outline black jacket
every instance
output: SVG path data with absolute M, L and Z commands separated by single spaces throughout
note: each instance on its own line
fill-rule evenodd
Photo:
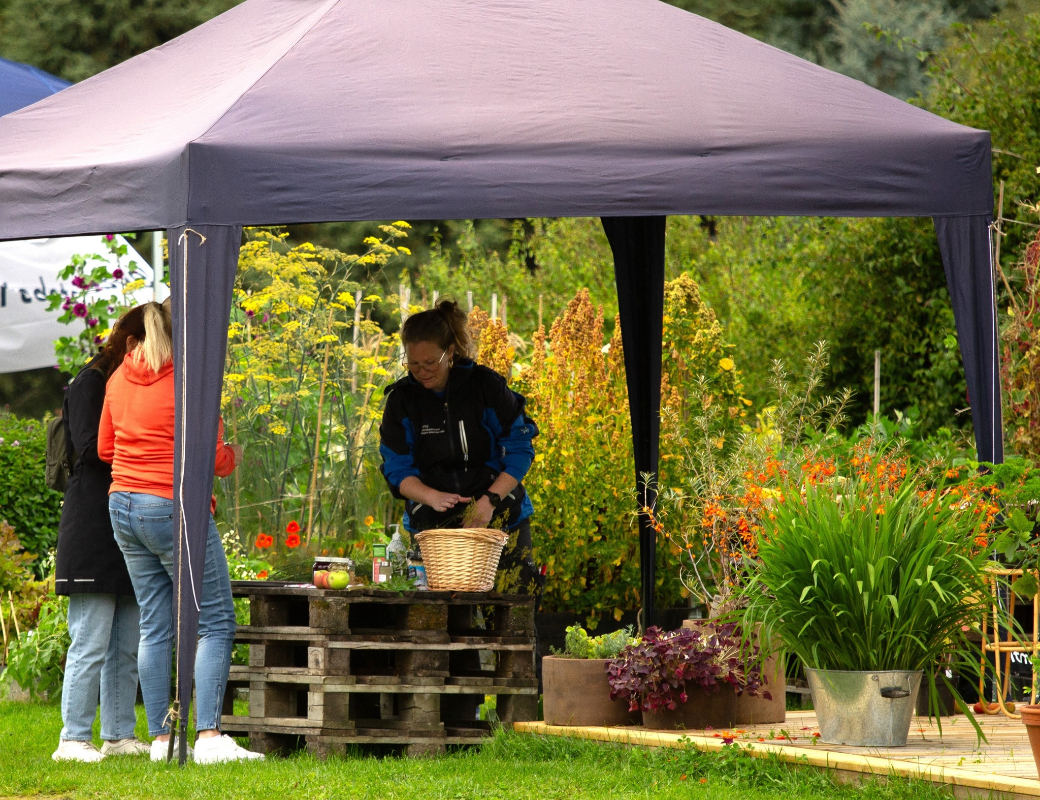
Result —
M 532 440 L 539 430 L 525 412 L 525 398 L 509 389 L 504 378 L 492 370 L 464 358 L 451 368 L 446 390 L 441 397 L 423 386 L 409 374 L 386 389 L 387 400 L 380 429 L 382 472 L 394 495 L 401 499 L 399 488 L 402 479 L 413 475 L 432 488 L 476 498 L 486 490 L 502 471 L 522 482 L 534 458 Z M 405 527 L 412 532 L 432 527 L 450 527 L 460 525 L 461 509 L 437 513 L 422 505 L 406 501 Z M 499 511 L 507 514 L 507 526 L 514 527 L 534 511 L 521 482 L 505 499 Z
M 92 366 L 96 359 L 75 377 L 67 390 L 63 408 L 65 431 L 76 457 L 67 485 L 60 521 L 56 562 L 56 593 L 62 595 L 82 593 L 134 595 L 133 586 L 122 554 L 114 538 L 108 507 L 108 493 L 112 481 L 111 466 L 99 459 L 97 449 L 98 431 L 106 389 L 106 375 Z

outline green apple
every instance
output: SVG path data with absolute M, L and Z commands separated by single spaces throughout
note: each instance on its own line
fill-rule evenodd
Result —
M 348 572 L 344 571 L 332 571 L 326 574 L 325 582 L 329 588 L 338 590 L 347 588 L 350 582 L 350 576 Z

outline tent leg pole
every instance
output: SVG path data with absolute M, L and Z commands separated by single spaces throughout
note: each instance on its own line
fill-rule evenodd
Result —
M 187 760 L 187 720 L 183 718 L 180 722 L 180 732 L 178 736 L 179 743 L 178 746 L 178 763 L 182 766 L 186 764 Z

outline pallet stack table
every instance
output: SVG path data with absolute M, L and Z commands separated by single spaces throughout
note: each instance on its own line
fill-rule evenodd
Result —
M 233 594 L 250 599 L 250 624 L 239 626 L 235 642 L 249 644 L 249 665 L 232 665 L 222 720 L 224 733 L 249 736 L 251 748 L 261 752 L 287 752 L 304 747 L 317 755 L 387 749 L 413 755 L 440 754 L 450 745 L 473 744 L 490 731 L 490 723 L 477 717 L 487 696 L 495 696 L 497 717 L 503 723 L 537 719 L 538 684 L 535 676 L 534 597 L 513 595 L 422 591 L 392 592 L 368 588 L 337 591 L 273 582 L 233 581 Z M 234 714 L 235 689 L 248 689 L 249 715 Z

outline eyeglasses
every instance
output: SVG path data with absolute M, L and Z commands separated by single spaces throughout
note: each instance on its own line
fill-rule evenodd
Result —
M 439 359 L 421 362 L 416 361 L 402 360 L 402 366 L 413 372 L 429 372 L 435 370 L 443 361 L 447 353 L 445 349 Z

